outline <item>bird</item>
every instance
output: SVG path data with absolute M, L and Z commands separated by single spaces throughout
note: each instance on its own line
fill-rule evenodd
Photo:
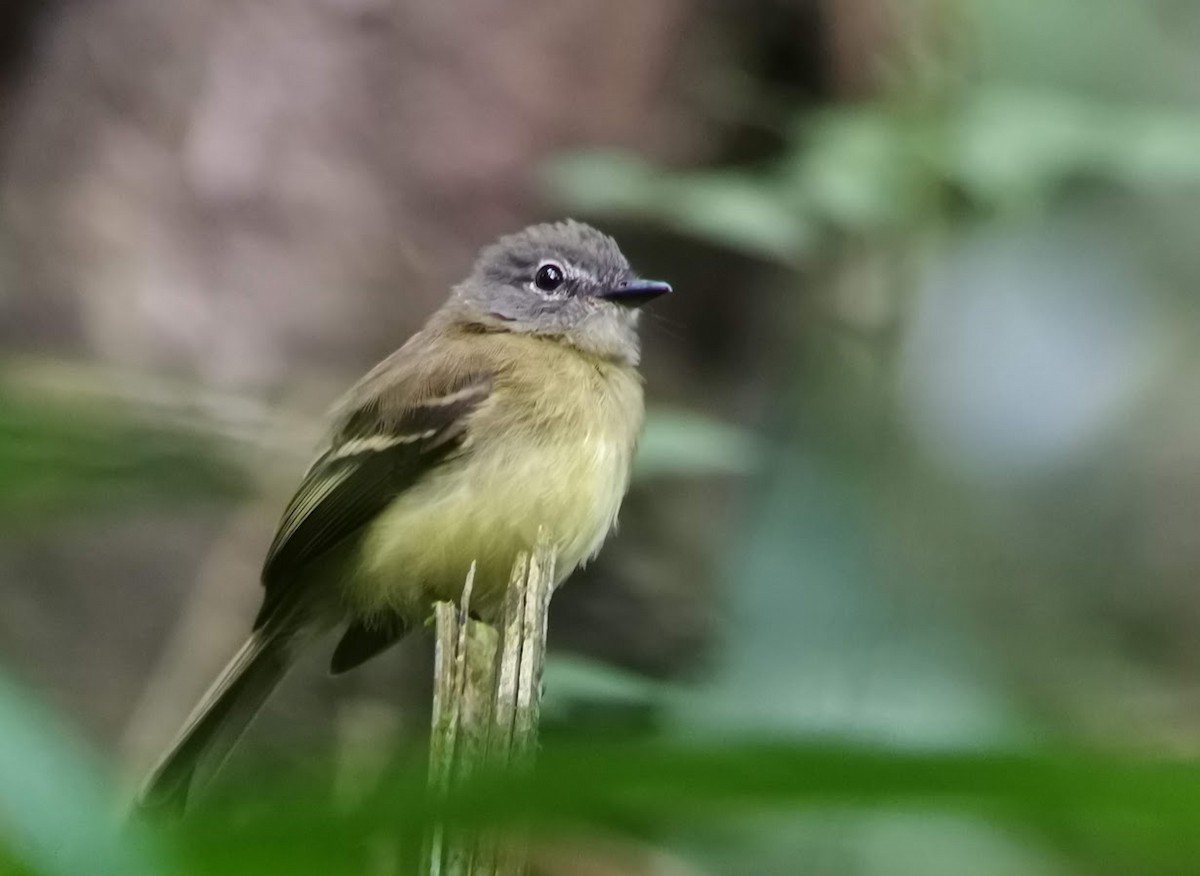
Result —
M 497 617 L 517 554 L 530 549 L 542 528 L 556 555 L 556 586 L 595 555 L 617 522 L 644 416 L 638 323 L 642 305 L 672 291 L 668 283 L 638 277 L 612 237 L 571 219 L 530 226 L 482 248 L 469 274 L 419 331 L 350 388 L 331 411 L 328 435 L 283 513 L 262 569 L 263 600 L 247 640 L 210 687 L 139 791 L 140 811 L 182 813 L 199 775 L 212 776 L 300 653 L 333 630 L 342 630 L 329 669 L 337 676 L 380 654 L 427 620 L 437 600 L 459 600 L 469 569 L 476 567 L 470 610 L 485 621 Z

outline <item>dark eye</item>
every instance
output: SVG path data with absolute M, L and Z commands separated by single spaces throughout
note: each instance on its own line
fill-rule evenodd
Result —
M 551 292 L 559 288 L 565 280 L 563 270 L 556 264 L 552 263 L 548 263 L 541 266 L 538 270 L 535 276 L 535 283 L 538 288 L 544 291 Z

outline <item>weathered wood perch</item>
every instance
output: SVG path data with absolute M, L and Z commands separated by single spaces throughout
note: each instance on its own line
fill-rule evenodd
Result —
M 459 606 L 444 601 L 435 605 L 436 638 L 435 677 L 430 748 L 429 783 L 434 794 L 444 794 L 481 764 L 518 768 L 529 761 L 536 750 L 542 675 L 545 653 L 548 605 L 555 576 L 555 551 L 541 533 L 532 554 L 520 554 L 513 568 L 498 628 L 470 618 L 469 610 L 475 572 L 472 565 Z M 434 876 L 523 876 L 527 868 L 524 850 L 514 837 L 505 837 L 503 844 L 490 837 L 456 835 L 440 827 L 426 841 L 424 872 Z

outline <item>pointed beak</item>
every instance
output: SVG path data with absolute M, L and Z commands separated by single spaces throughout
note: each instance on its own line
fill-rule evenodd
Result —
M 651 280 L 635 279 L 623 282 L 611 288 L 600 296 L 604 299 L 631 309 L 640 307 L 650 301 L 672 291 L 672 287 L 664 282 Z

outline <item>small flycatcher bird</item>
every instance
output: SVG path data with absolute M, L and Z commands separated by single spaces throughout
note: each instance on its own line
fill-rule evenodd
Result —
M 531 548 L 541 526 L 557 551 L 558 582 L 596 553 L 614 524 L 629 482 L 632 459 L 644 416 L 637 327 L 640 306 L 671 291 L 669 284 L 637 278 L 612 238 L 580 222 L 534 225 L 484 248 L 471 273 L 418 333 L 358 382 L 335 407 L 328 439 L 285 510 L 262 571 L 265 596 L 250 637 L 199 703 L 176 741 L 150 776 L 140 797 L 143 808 L 181 811 L 198 771 L 217 768 L 303 647 L 337 626 L 346 627 L 330 661 L 333 674 L 344 673 L 380 653 L 429 616 L 433 601 L 459 599 L 471 562 L 477 563 L 471 609 L 486 619 L 498 611 L 517 553 Z

